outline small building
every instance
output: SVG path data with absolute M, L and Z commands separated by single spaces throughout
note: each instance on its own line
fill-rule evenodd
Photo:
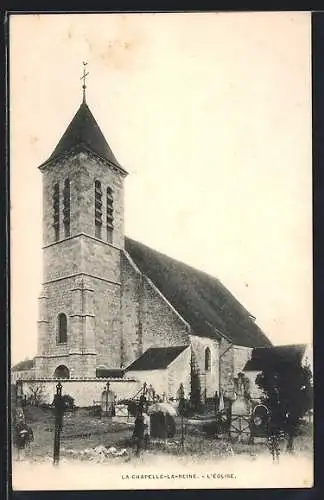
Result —
M 262 392 L 255 382 L 258 374 L 262 372 L 266 367 L 275 370 L 282 367 L 283 365 L 288 366 L 304 365 L 306 363 L 312 364 L 312 351 L 311 347 L 304 344 L 290 344 L 268 347 L 257 347 L 252 350 L 251 357 L 246 363 L 243 370 L 245 375 L 249 378 L 250 384 L 250 391 L 251 397 L 255 399 L 260 398 Z
M 133 378 L 139 381 L 143 384 L 145 383 L 150 384 L 154 387 L 155 393 L 163 399 L 163 395 L 169 399 L 172 398 L 176 399 L 181 382 L 184 388 L 185 397 L 188 397 L 190 393 L 190 367 L 191 351 L 190 346 L 170 346 L 172 347 L 150 348 L 126 368 L 125 372 L 129 378 Z
M 18 380 L 24 380 L 33 379 L 35 376 L 35 364 L 34 359 L 26 359 L 14 365 L 11 369 L 11 384 L 15 384 Z

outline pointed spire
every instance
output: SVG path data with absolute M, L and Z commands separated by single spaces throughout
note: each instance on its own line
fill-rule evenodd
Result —
M 120 165 L 117 160 L 108 144 L 99 127 L 86 102 L 83 101 L 75 115 L 51 155 L 43 165 L 62 155 L 67 154 L 75 148 L 79 147 L 91 151 L 110 163 L 114 165 L 125 174 L 127 173 Z
M 51 155 L 39 168 L 42 168 L 50 162 L 62 155 L 66 155 L 77 147 L 94 153 L 116 167 L 126 176 L 127 173 L 118 162 L 108 144 L 86 102 L 86 77 L 90 74 L 86 70 L 87 62 L 83 62 L 83 76 L 79 79 L 83 80 L 83 100 L 78 110 L 71 121 Z
M 83 74 L 80 80 L 83 80 L 83 86 L 82 84 L 83 94 L 83 103 L 86 103 L 86 78 L 89 74 L 89 72 L 86 72 L 86 67 L 88 63 L 84 61 L 83 62 Z

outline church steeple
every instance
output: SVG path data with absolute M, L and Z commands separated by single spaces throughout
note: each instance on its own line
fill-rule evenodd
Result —
M 83 83 L 82 87 L 83 95 L 82 103 L 51 155 L 40 167 L 41 169 L 59 157 L 67 156 L 70 153 L 75 153 L 81 151 L 93 153 L 113 167 L 117 168 L 122 175 L 127 175 L 127 171 L 120 165 L 107 142 L 101 130 L 89 108 L 86 101 L 86 78 L 89 73 L 85 71 L 86 62 L 83 62 L 84 67 L 82 79 Z
M 128 174 L 121 166 L 114 155 L 87 104 L 84 97 L 84 99 L 78 110 L 49 158 L 40 166 L 42 167 L 61 156 L 65 155 L 76 150 L 87 150 L 99 156 L 100 158 L 116 167 L 124 174 Z
M 85 100 L 84 99 L 78 110 L 49 158 L 42 166 L 63 155 L 65 155 L 77 149 L 83 150 L 87 150 L 99 156 L 100 158 L 118 168 L 122 173 L 127 174 L 127 172 L 120 165 L 108 144 L 98 125 Z

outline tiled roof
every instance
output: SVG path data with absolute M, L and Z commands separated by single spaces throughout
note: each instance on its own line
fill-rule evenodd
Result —
M 188 346 L 177 346 L 173 347 L 166 347 L 150 348 L 147 350 L 137 359 L 130 365 L 126 369 L 126 371 L 135 371 L 164 369 L 168 367 L 170 363 L 176 359 Z
M 45 163 L 53 160 L 62 155 L 66 154 L 77 147 L 83 147 L 91 151 L 97 155 L 125 172 L 118 162 L 108 144 L 88 106 L 84 101 L 82 103 L 50 157 Z
M 140 271 L 149 278 L 164 296 L 191 327 L 194 334 L 199 336 L 219 339 L 222 334 L 236 345 L 255 347 L 271 346 L 271 342 L 257 325 L 249 313 L 236 299 L 219 280 L 203 272 L 193 268 L 154 250 L 129 238 L 125 238 L 125 249 Z
M 11 370 L 13 372 L 23 371 L 32 369 L 34 366 L 34 361 L 33 359 L 31 360 L 28 359 L 20 362 L 13 366 Z
M 260 371 L 267 367 L 276 368 L 274 367 L 285 365 L 300 364 L 307 348 L 305 344 L 293 345 L 286 345 L 253 349 L 251 359 L 247 361 L 243 371 Z
M 122 378 L 124 374 L 124 370 L 120 369 L 113 369 L 97 368 L 96 371 L 96 377 L 99 378 Z

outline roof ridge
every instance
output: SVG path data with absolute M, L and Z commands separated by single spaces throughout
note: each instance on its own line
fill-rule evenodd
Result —
M 165 253 L 155 249 L 145 244 L 127 236 L 124 237 L 133 243 L 140 245 L 157 254 L 179 264 L 184 267 L 193 271 L 197 273 L 205 276 L 218 283 L 223 289 L 225 293 L 231 296 L 236 302 L 247 314 L 251 316 L 250 311 L 243 306 L 240 301 L 236 298 L 218 277 L 184 262 Z
M 179 345 L 165 346 L 155 347 L 157 346 L 147 348 L 145 352 L 149 351 L 150 350 L 158 350 L 175 349 L 180 349 L 178 348 L 185 349 L 183 348 L 188 347 L 189 343 L 188 345 Z
M 251 314 L 235 297 L 218 278 L 152 248 L 129 237 L 125 236 L 125 250 L 142 274 L 149 279 L 167 300 L 190 326 L 193 335 L 215 339 L 219 338 L 224 331 L 223 337 L 228 337 L 234 345 L 242 345 L 250 347 L 255 347 L 261 345 L 271 345 L 271 342 L 255 321 L 251 320 Z
M 133 242 L 147 248 L 147 249 L 171 260 L 191 269 L 195 271 L 203 274 L 211 278 L 211 279 L 215 279 L 221 283 L 219 279 L 219 278 L 216 277 L 210 274 L 205 271 L 199 269 L 189 264 L 185 263 L 179 259 L 172 257 L 169 255 L 165 253 L 155 249 L 145 244 L 127 236 L 125 236 L 125 238 L 132 242 Z

